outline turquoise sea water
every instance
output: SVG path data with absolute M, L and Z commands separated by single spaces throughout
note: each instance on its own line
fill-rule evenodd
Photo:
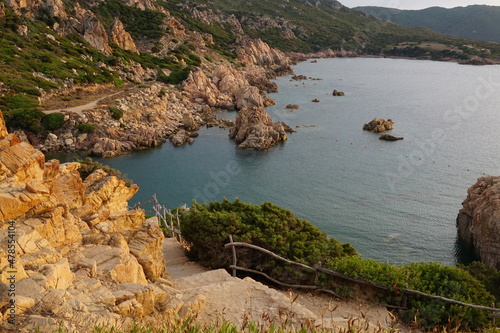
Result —
M 131 177 L 142 188 L 130 204 L 147 201 L 154 192 L 168 208 L 191 203 L 193 198 L 202 201 L 239 198 L 244 201 L 256 203 L 270 201 L 291 210 L 297 215 L 308 220 L 342 242 L 349 242 L 365 257 L 393 263 L 404 263 L 414 261 L 440 261 L 448 265 L 456 262 L 456 238 L 455 219 L 470 186 L 483 174 L 500 175 L 500 66 L 473 67 L 444 62 L 391 59 L 355 58 L 351 59 L 323 59 L 316 63 L 304 62 L 294 67 L 297 73 L 322 80 L 291 81 L 289 76 L 277 79 L 280 93 L 270 95 L 279 103 L 267 110 L 275 121 L 283 121 L 291 126 L 316 125 L 297 129 L 287 142 L 267 151 L 260 152 L 239 150 L 228 138 L 228 131 L 217 128 L 202 129 L 194 145 L 175 148 L 168 144 L 158 148 L 129 154 L 103 161 Z M 404 141 L 386 142 L 378 140 L 379 135 L 363 131 L 361 126 L 375 117 L 394 119 L 395 127 L 391 134 L 404 137 Z M 288 104 L 298 104 L 301 108 L 292 112 L 283 108 Z M 331 96 L 333 88 L 345 92 L 345 97 Z M 235 118 L 235 112 L 222 115 Z M 310 102 L 316 98 L 320 99 L 320 103 Z

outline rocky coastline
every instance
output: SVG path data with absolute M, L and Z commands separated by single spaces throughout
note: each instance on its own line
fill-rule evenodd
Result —
M 292 73 L 290 66 L 291 60 L 281 52 L 273 49 L 261 41 L 247 38 L 240 41 L 243 51 L 239 52 L 239 60 L 247 66 L 238 69 L 226 63 L 208 68 L 193 70 L 180 87 L 159 82 L 147 83 L 147 75 L 143 72 L 142 85 L 124 89 L 116 93 L 111 93 L 90 109 L 80 110 L 78 106 L 70 107 L 61 107 L 56 110 L 64 115 L 64 126 L 51 133 L 34 134 L 21 131 L 16 132 L 21 139 L 44 152 L 83 152 L 94 156 L 111 157 L 135 150 L 157 146 L 169 140 L 176 146 L 194 142 L 196 132 L 201 126 L 226 128 L 235 125 L 232 121 L 218 118 L 218 110 L 240 110 L 257 97 L 265 107 L 276 103 L 264 93 L 277 92 L 278 86 L 270 80 L 279 75 L 286 75 Z M 72 86 L 50 96 L 45 96 L 44 101 L 50 106 L 52 99 L 58 99 L 76 90 Z M 124 116 L 119 119 L 114 119 L 110 111 L 113 107 L 119 109 Z M 87 124 L 93 127 L 92 131 L 87 131 L 81 124 Z M 254 149 L 268 149 L 268 144 Z

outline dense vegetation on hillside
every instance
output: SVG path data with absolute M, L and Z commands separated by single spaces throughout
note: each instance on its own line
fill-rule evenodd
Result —
M 430 41 L 453 45 L 461 45 L 468 42 L 422 28 L 412 29 L 374 18 L 348 8 L 333 0 L 327 0 L 317 1 L 315 7 L 305 0 L 291 0 L 286 2 L 257 0 L 245 1 L 233 1 L 217 0 L 207 3 L 201 0 L 193 0 L 192 3 L 198 4 L 197 8 L 201 13 L 210 10 L 216 13 L 227 15 L 233 15 L 241 21 L 241 18 L 248 18 L 242 25 L 245 32 L 249 35 L 260 38 L 271 45 L 286 51 L 313 52 L 329 48 L 336 49 L 354 50 L 371 54 L 378 54 L 384 51 L 388 46 L 404 42 L 415 42 Z M 183 0 L 175 0 L 162 3 L 173 13 L 178 13 Z M 486 43 L 481 47 L 488 47 L 500 56 L 500 45 Z M 283 38 L 283 32 L 286 27 L 290 28 L 297 38 Z M 190 26 L 196 26 L 200 27 L 196 19 L 185 17 L 185 22 Z M 225 40 L 231 40 L 231 36 L 227 36 L 229 29 L 225 29 Z M 276 20 L 272 25 L 268 20 Z M 225 28 L 222 23 L 219 28 Z
M 109 83 L 122 85 L 124 74 L 134 62 L 145 68 L 157 69 L 158 74 L 156 79 L 168 83 L 177 84 L 186 78 L 192 68 L 201 65 L 202 58 L 212 59 L 201 55 L 198 46 L 184 40 L 177 40 L 172 37 L 172 29 L 166 22 L 170 16 L 158 11 L 131 7 L 119 0 L 107 0 L 93 5 L 82 1 L 79 6 L 92 11 L 107 31 L 115 17 L 120 19 L 129 33 L 137 40 L 153 46 L 150 50 L 137 54 L 112 45 L 113 55 L 105 55 L 89 45 L 80 34 L 75 33 L 61 36 L 52 30 L 62 21 L 43 6 L 29 16 L 18 14 L 7 6 L 1 7 L 5 15 L 0 15 L 0 80 L 3 92 L 0 98 L 0 107 L 6 114 L 6 118 L 10 122 L 12 112 L 37 107 L 38 98 L 45 92 L 70 84 Z M 437 60 L 445 57 L 464 59 L 477 54 L 477 48 L 488 48 L 493 54 L 484 56 L 496 57 L 500 55 L 500 44 L 483 43 L 475 47 L 463 48 L 469 41 L 454 38 L 421 28 L 408 28 L 374 18 L 348 8 L 333 0 L 321 0 L 312 5 L 306 0 L 272 1 L 259 0 L 241 1 L 216 0 L 209 2 L 194 0 L 187 3 L 182 0 L 152 1 L 178 20 L 189 31 L 195 31 L 212 35 L 215 43 L 206 46 L 233 62 L 235 43 L 242 34 L 263 39 L 272 46 L 285 51 L 313 52 L 327 49 L 355 51 L 359 53 L 430 57 Z M 423 42 L 438 42 L 448 46 L 448 50 L 434 50 L 431 54 L 428 50 L 399 47 L 400 43 L 412 43 L 417 44 Z M 161 44 L 160 39 L 170 40 L 168 52 L 159 53 L 166 44 Z M 68 13 L 72 13 L 72 4 L 65 2 Z M 450 51 L 454 47 L 462 48 L 460 53 Z M 27 33 L 20 33 L 22 27 Z M 163 70 L 171 73 L 167 75 Z
M 54 17 L 40 14 L 34 19 L 21 17 L 8 8 L 4 8 L 5 15 L 0 17 L 0 87 L 3 91 L 0 96 L 0 108 L 3 112 L 9 127 L 21 128 L 35 133 L 45 129 L 52 130 L 53 125 L 43 126 L 44 115 L 36 109 L 39 105 L 39 97 L 49 91 L 73 84 L 98 84 L 111 83 L 117 86 L 123 85 L 122 73 L 129 71 L 128 66 L 134 63 L 140 64 L 144 68 L 156 69 L 158 73 L 157 80 L 168 83 L 177 84 L 186 78 L 191 68 L 200 65 L 201 61 L 198 55 L 192 53 L 195 48 L 188 44 L 181 44 L 171 51 L 171 55 L 164 57 L 158 57 L 150 53 L 135 53 L 121 49 L 112 44 L 113 55 L 105 55 L 89 45 L 80 34 L 71 34 L 65 37 L 57 35 L 51 28 L 57 21 Z M 119 1 L 113 0 L 102 4 L 95 10 L 108 29 L 113 17 L 120 17 L 126 26 L 136 38 L 159 39 L 165 32 L 161 27 L 165 14 L 149 10 L 144 11 L 126 6 Z M 28 35 L 23 35 L 19 33 L 20 27 L 27 27 Z M 172 71 L 170 75 L 165 75 L 161 69 Z
M 388 20 L 395 23 L 409 27 L 425 27 L 448 35 L 470 39 L 496 42 L 500 42 L 500 6 L 472 5 L 474 6 L 459 7 L 448 9 L 440 7 L 435 7 L 419 10 L 402 10 L 389 8 L 369 6 L 354 8 L 357 10 L 367 13 L 384 20 Z
M 354 278 L 358 278 L 388 287 L 393 293 L 383 295 L 379 302 L 398 305 L 404 302 L 407 308 L 401 316 L 409 322 L 417 322 L 420 327 L 431 330 L 438 325 L 446 325 L 459 326 L 463 328 L 477 329 L 488 325 L 488 312 L 451 304 L 421 296 L 412 296 L 406 300 L 402 300 L 403 290 L 407 288 L 472 304 L 490 306 L 495 299 L 491 292 L 498 296 L 499 292 L 497 284 L 500 280 L 500 273 L 476 263 L 469 267 L 454 267 L 433 263 L 414 263 L 409 265 L 397 266 L 361 258 L 349 244 L 342 245 L 334 239 L 330 239 L 316 227 L 309 222 L 295 217 L 292 212 L 267 202 L 260 205 L 255 205 L 244 203 L 237 199 L 234 203 L 227 200 L 201 204 L 195 202 L 192 208 L 181 215 L 181 230 L 185 238 L 190 244 L 188 255 L 202 264 L 211 268 L 228 268 L 232 261 L 231 251 L 223 246 L 229 242 L 229 235 L 233 236 L 233 241 L 250 243 L 264 248 L 286 258 L 313 266 L 318 265 L 328 268 Z M 315 274 L 302 272 L 260 252 L 244 248 L 238 248 L 238 266 L 262 271 L 279 280 L 293 284 L 314 284 Z M 357 296 L 353 290 L 341 286 L 326 277 L 320 279 L 323 288 L 330 289 L 347 296 Z

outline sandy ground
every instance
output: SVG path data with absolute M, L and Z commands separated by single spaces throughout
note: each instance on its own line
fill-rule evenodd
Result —
M 90 93 L 86 92 L 73 92 L 67 95 L 51 99 L 50 102 L 46 102 L 43 112 L 48 114 L 62 111 L 75 112 L 79 113 L 85 111 L 108 105 L 115 99 L 127 94 L 130 94 L 133 90 L 137 89 L 137 86 L 126 86 L 128 87 L 116 88 L 107 88 L 103 90 Z
M 239 326 L 244 326 L 249 317 L 262 323 L 274 322 L 279 324 L 285 318 L 290 320 L 298 326 L 306 324 L 322 328 L 338 330 L 353 327 L 362 328 L 362 331 L 377 332 L 381 328 L 399 328 L 403 331 L 407 330 L 394 321 L 392 316 L 385 307 L 350 301 L 339 300 L 328 295 L 322 295 L 301 292 L 294 290 L 276 290 L 250 278 L 239 279 L 231 276 L 224 270 L 216 270 L 210 271 L 187 259 L 182 248 L 173 238 L 165 240 L 164 249 L 168 273 L 175 289 L 181 294 L 180 299 L 188 305 L 199 311 L 198 318 L 201 322 L 214 321 L 230 321 Z

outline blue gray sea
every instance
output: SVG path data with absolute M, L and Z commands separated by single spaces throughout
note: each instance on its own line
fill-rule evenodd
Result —
M 176 148 L 167 143 L 158 148 L 132 153 L 103 161 L 132 178 L 142 188 L 130 203 L 145 202 L 155 192 L 160 201 L 171 208 L 192 202 L 239 198 L 244 201 L 258 204 L 269 201 L 288 209 L 343 242 L 349 242 L 365 257 L 396 264 L 420 261 L 436 261 L 453 265 L 464 253 L 457 244 L 455 219 L 469 188 L 482 175 L 500 175 L 500 66 L 467 66 L 446 62 L 375 58 L 338 58 L 304 62 L 294 66 L 295 73 L 319 80 L 292 81 L 290 76 L 277 78 L 279 93 L 269 95 L 279 103 L 266 109 L 275 121 L 283 121 L 297 130 L 287 142 L 262 152 L 240 150 L 228 138 L 228 130 L 216 128 L 202 129 L 194 144 Z M 387 142 L 379 140 L 379 135 L 361 130 L 363 125 L 376 117 L 393 120 L 395 124 L 391 134 L 404 137 L 403 141 Z M 334 89 L 346 92 L 344 97 L 331 96 Z M 288 104 L 298 104 L 300 109 L 291 111 L 284 108 Z M 220 116 L 234 119 L 237 112 L 224 112 Z

